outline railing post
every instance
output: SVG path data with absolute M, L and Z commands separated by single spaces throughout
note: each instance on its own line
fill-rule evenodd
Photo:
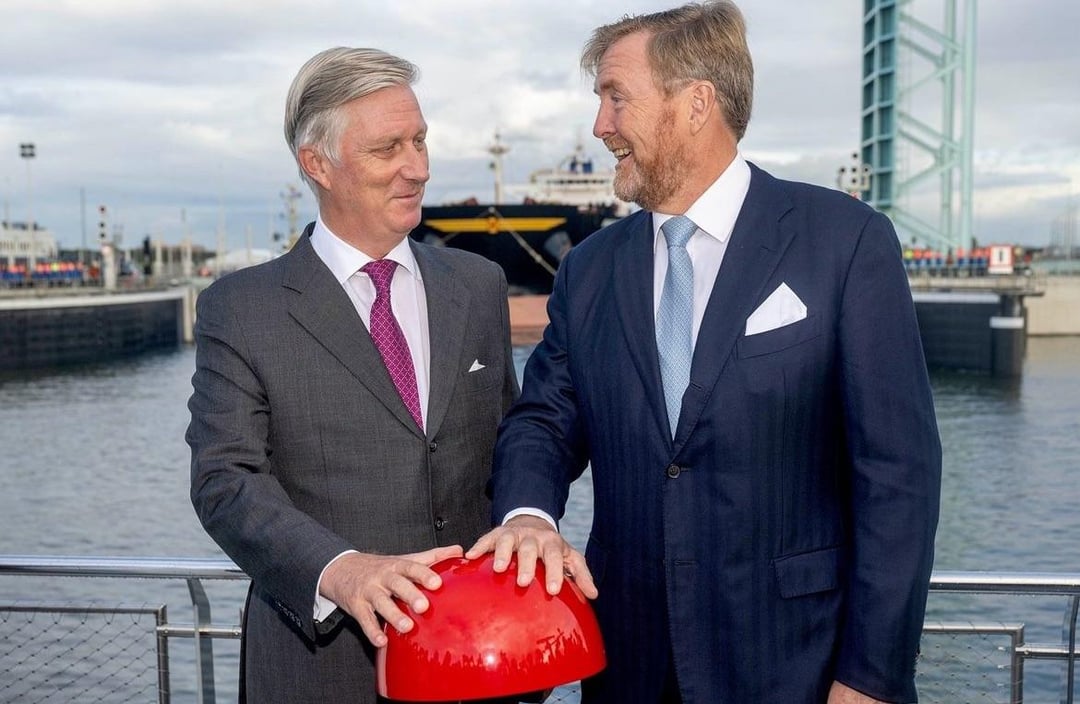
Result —
M 1074 669 L 1076 658 L 1076 632 L 1078 613 L 1080 609 L 1080 596 L 1075 595 L 1069 596 L 1063 627 L 1063 642 L 1069 644 L 1065 659 L 1062 701 L 1063 704 L 1074 704 Z
M 155 614 L 156 626 L 157 663 L 158 677 L 158 704 L 169 704 L 171 697 L 169 669 L 168 644 L 168 637 L 164 632 L 164 627 L 167 623 L 167 605 L 162 605 Z
M 1024 626 L 1021 624 L 1018 629 L 1012 631 L 1012 642 L 1011 667 L 1013 675 L 1011 685 L 1011 704 L 1023 704 L 1023 694 L 1024 668 L 1025 656 L 1018 651 L 1024 642 Z
M 200 580 L 196 578 L 188 578 L 187 582 L 194 610 L 194 633 L 197 699 L 198 704 L 214 704 L 216 699 L 215 690 L 213 648 L 212 638 L 202 638 L 202 630 L 211 625 L 211 611 L 209 601 Z

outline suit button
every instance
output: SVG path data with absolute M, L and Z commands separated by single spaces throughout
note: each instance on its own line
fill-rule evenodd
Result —
M 433 441 L 429 443 L 429 450 L 432 454 L 433 453 L 437 450 L 438 444 L 437 442 Z
M 674 479 L 678 477 L 681 473 L 681 469 L 678 465 L 672 464 L 667 467 L 666 471 L 668 478 Z
M 437 531 L 441 531 L 445 528 L 447 521 L 441 517 L 437 517 L 434 522 L 434 526 Z

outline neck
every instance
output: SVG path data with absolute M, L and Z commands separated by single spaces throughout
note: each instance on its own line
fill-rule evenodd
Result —
M 700 131 L 692 137 L 687 153 L 689 157 L 686 170 L 679 189 L 676 193 L 657 209 L 661 212 L 673 214 L 684 214 L 724 172 L 737 156 L 737 143 L 726 129 L 721 131 Z
M 335 216 L 334 213 L 320 210 L 320 216 L 323 222 L 330 231 L 342 241 L 365 254 L 373 259 L 382 259 L 406 238 L 408 233 L 385 233 L 381 235 L 372 232 L 369 228 L 346 217 Z

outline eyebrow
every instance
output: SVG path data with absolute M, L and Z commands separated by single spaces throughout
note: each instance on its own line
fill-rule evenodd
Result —
M 617 79 L 612 78 L 608 78 L 602 81 L 594 81 L 593 93 L 598 95 L 605 90 L 616 90 L 620 89 Z

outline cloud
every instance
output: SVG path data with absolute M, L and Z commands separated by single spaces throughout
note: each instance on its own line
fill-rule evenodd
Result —
M 80 244 L 85 200 L 90 222 L 97 204 L 106 204 L 133 245 L 148 232 L 176 242 L 188 228 L 199 242 L 212 246 L 223 218 L 229 241 L 239 247 L 249 229 L 260 247 L 280 221 L 286 184 L 300 184 L 280 131 L 285 94 L 296 69 L 315 52 L 334 45 L 378 46 L 416 62 L 423 72 L 417 91 L 431 129 L 432 173 L 427 202 L 491 195 L 492 178 L 486 149 L 498 129 L 511 149 L 505 160 L 508 181 L 525 181 L 533 169 L 554 165 L 581 140 L 600 161 L 608 158 L 590 134 L 597 101 L 578 66 L 580 48 L 594 27 L 626 14 L 656 11 L 674 3 L 610 0 L 525 2 L 414 0 L 408 3 L 345 3 L 329 0 L 186 0 L 182 4 L 131 0 L 6 0 L 0 50 L 6 78 L 0 89 L 0 197 L 17 220 L 27 211 L 26 164 L 19 159 L 16 144 L 33 140 L 39 153 L 31 165 L 35 215 L 69 247 Z M 975 148 L 976 224 L 982 230 L 1020 236 L 1033 243 L 1048 242 L 1050 214 L 1080 185 L 1080 61 L 1072 31 L 1080 22 L 1080 4 L 1072 0 L 1034 0 L 1030 3 L 983 3 L 979 6 Z M 862 8 L 846 3 L 742 3 L 757 71 L 754 115 L 742 148 L 749 157 L 780 175 L 830 186 L 860 140 Z M 941 12 L 940 0 L 919 0 L 907 7 L 933 21 Z M 314 217 L 314 200 L 305 188 L 300 217 Z

